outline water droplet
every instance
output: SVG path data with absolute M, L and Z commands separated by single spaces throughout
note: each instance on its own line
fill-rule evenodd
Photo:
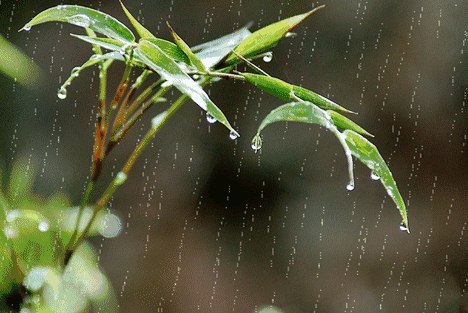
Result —
M 356 188 L 355 187 L 354 183 L 350 182 L 346 187 L 346 188 L 348 191 L 352 191 Z
M 38 224 L 38 227 L 39 231 L 43 232 L 47 232 L 49 230 L 50 226 L 48 222 L 44 220 L 42 221 Z
M 400 230 L 406 232 L 408 232 L 408 227 L 402 222 L 399 227 L 400 227 Z
M 160 87 L 165 88 L 172 86 L 173 85 L 173 81 L 168 80 L 164 82 L 160 85 L 162 86 Z
M 89 27 L 91 23 L 91 21 L 89 17 L 83 14 L 79 14 L 69 17 L 67 21 L 72 24 L 82 27 Z
M 196 80 L 200 79 L 200 75 L 195 74 L 192 76 L 194 80 Z
M 117 185 L 121 185 L 125 182 L 127 178 L 127 174 L 126 174 L 123 172 L 119 172 L 116 177 L 116 181 L 115 181 Z
M 273 58 L 273 54 L 272 52 L 268 52 L 268 54 L 267 52 L 263 58 L 263 61 L 267 63 L 271 62 Z
M 27 33 L 28 32 L 31 30 L 31 26 L 28 24 L 27 24 L 23 27 L 23 31 L 24 29 Z
M 287 32 L 284 37 L 287 38 L 293 38 L 297 36 L 297 33 L 291 32 Z
M 96 60 L 101 59 L 102 56 L 98 54 L 95 54 L 91 56 L 90 59 L 91 60 Z
M 66 99 L 67 95 L 67 91 L 65 87 L 62 86 L 58 91 L 57 96 L 60 100 Z
M 206 114 L 206 119 L 208 123 L 212 124 L 216 122 L 217 120 L 214 116 L 209 113 Z
M 229 135 L 229 138 L 232 140 L 234 140 L 238 138 L 239 136 L 239 134 L 237 132 L 233 131 L 231 131 Z
M 379 180 L 380 178 L 380 176 L 376 174 L 373 172 L 372 172 L 370 176 L 371 179 L 377 181 L 375 180 Z
M 262 145 L 262 140 L 260 136 L 258 135 L 257 135 L 253 138 L 251 146 L 255 153 L 261 149 Z

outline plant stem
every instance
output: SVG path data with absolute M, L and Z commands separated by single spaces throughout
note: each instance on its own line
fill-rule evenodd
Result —
M 166 111 L 164 115 L 158 123 L 153 125 L 140 142 L 130 156 L 120 172 L 116 176 L 104 192 L 94 208 L 92 216 L 85 228 L 72 247 L 72 252 L 81 242 L 87 235 L 97 215 L 100 211 L 104 207 L 115 192 L 125 181 L 130 171 L 138 158 L 152 140 L 155 135 L 176 111 L 183 105 L 185 101 L 189 99 L 188 95 L 183 95 L 173 103 L 171 107 Z

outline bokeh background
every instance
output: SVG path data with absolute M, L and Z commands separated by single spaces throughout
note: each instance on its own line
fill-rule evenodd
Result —
M 462 0 L 350 1 L 180 0 L 142 1 L 126 0 L 127 7 L 161 38 L 170 38 L 164 24 L 167 19 L 191 46 L 217 37 L 253 21 L 252 30 L 324 3 L 327 7 L 298 28 L 296 37 L 286 39 L 275 49 L 272 63 L 258 62 L 270 74 L 314 90 L 359 113 L 356 120 L 376 136 L 373 140 L 390 166 L 408 205 L 411 235 L 399 231 L 400 215 L 380 184 L 371 180 L 367 169 L 356 163 L 356 190 L 347 193 L 345 156 L 334 137 L 319 127 L 289 123 L 273 125 L 264 132 L 264 147 L 258 155 L 250 149 L 250 140 L 262 118 L 281 102 L 244 84 L 226 81 L 210 88 L 210 94 L 243 136 L 233 142 L 222 125 L 209 125 L 197 106 L 190 102 L 167 124 L 138 162 L 126 185 L 115 196 L 110 206 L 121 214 L 124 229 L 119 238 L 92 241 L 119 297 L 121 312 L 258 312 L 270 304 L 282 312 L 466 312 L 468 305 L 468 158 L 467 72 L 468 3 Z M 82 30 L 63 24 L 40 25 L 29 32 L 16 32 L 35 14 L 61 1 L 1 1 L 0 6 L 0 34 L 14 43 L 42 68 L 40 83 L 30 90 L 5 77 L 0 77 L 0 161 L 3 168 L 10 168 L 15 158 L 27 157 L 39 172 L 34 191 L 46 196 L 58 190 L 69 194 L 74 203 L 78 203 L 90 165 L 96 107 L 97 71 L 83 72 L 68 91 L 67 100 L 56 98 L 57 89 L 75 66 L 84 62 L 90 54 L 89 47 L 68 35 Z M 149 125 L 150 115 L 110 157 L 99 190 L 103 189 Z M 76 1 L 72 2 L 93 7 L 125 20 L 117 1 Z M 117 84 L 121 67 L 115 66 L 110 83 Z

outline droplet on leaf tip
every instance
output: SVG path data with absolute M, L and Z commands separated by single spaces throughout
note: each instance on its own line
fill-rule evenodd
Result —
M 216 122 L 217 121 L 215 117 L 209 113 L 206 114 L 206 119 L 208 123 L 212 124 Z
M 272 61 L 273 57 L 273 53 L 271 52 L 268 53 L 267 52 L 263 58 L 263 61 L 266 63 L 268 63 Z
M 377 181 L 375 180 L 379 180 L 380 178 L 380 176 L 376 174 L 373 172 L 372 172 L 370 176 L 371 179 Z
M 67 95 L 67 91 L 65 87 L 62 86 L 58 91 L 57 96 L 60 100 L 66 99 Z
M 354 183 L 348 183 L 346 187 L 346 188 L 348 191 L 352 191 L 356 188 L 355 187 Z
M 238 138 L 239 136 L 237 132 L 233 131 L 231 131 L 229 135 L 229 138 L 232 140 L 234 140 Z
M 262 145 L 262 140 L 260 136 L 258 135 L 253 138 L 251 146 L 255 153 L 261 149 Z
M 406 224 L 402 222 L 399 227 L 400 227 L 400 230 L 405 232 L 409 232 L 408 229 L 409 228 L 405 225 Z

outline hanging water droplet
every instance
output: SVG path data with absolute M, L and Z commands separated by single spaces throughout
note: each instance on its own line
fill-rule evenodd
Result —
M 253 138 L 251 146 L 255 153 L 261 149 L 262 145 L 262 140 L 260 136 L 258 135 L 257 135 Z
M 355 187 L 354 183 L 351 182 L 347 184 L 346 188 L 348 191 L 352 191 L 356 188 Z
M 402 222 L 399 227 L 400 227 L 400 230 L 406 232 L 408 232 L 408 227 Z
M 166 81 L 161 84 L 162 89 L 163 88 L 166 88 L 171 86 L 173 85 L 173 81 L 169 80 Z
M 229 138 L 232 140 L 234 140 L 238 138 L 239 136 L 239 134 L 237 132 L 233 131 L 231 131 L 229 135 Z
M 115 181 L 117 185 L 121 185 L 125 182 L 127 178 L 127 174 L 126 174 L 123 172 L 119 172 L 116 177 L 116 180 Z
M 39 231 L 44 232 L 48 231 L 50 227 L 48 222 L 44 220 L 42 221 L 38 224 L 38 227 Z
M 31 30 L 31 26 L 28 24 L 27 24 L 23 27 L 23 31 L 24 29 L 27 33 L 28 32 Z
M 90 59 L 91 60 L 97 60 L 101 58 L 102 56 L 98 54 L 95 54 L 91 56 Z
M 293 38 L 297 36 L 297 33 L 291 32 L 287 32 L 284 37 L 287 38 Z
M 271 62 L 273 58 L 273 53 L 271 52 L 269 52 L 265 54 L 263 58 L 263 61 L 267 63 Z
M 63 86 L 58 90 L 57 97 L 62 100 L 65 99 L 66 99 L 67 95 L 67 91 L 65 87 Z
M 196 80 L 200 79 L 200 75 L 196 74 L 195 74 L 192 76 L 194 80 Z
M 217 120 L 214 116 L 209 113 L 206 114 L 206 119 L 208 123 L 212 124 L 216 122 Z
M 379 180 L 380 178 L 380 176 L 373 172 L 372 172 L 370 176 L 371 179 L 374 180 Z

